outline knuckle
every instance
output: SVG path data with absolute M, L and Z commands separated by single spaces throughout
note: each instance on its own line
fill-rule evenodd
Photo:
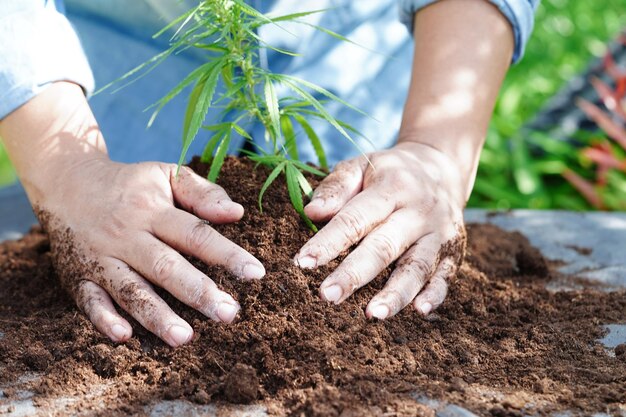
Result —
M 122 308 L 141 323 L 148 330 L 160 337 L 164 331 L 162 324 L 167 315 L 160 310 L 148 284 L 142 281 L 127 280 L 119 286 L 116 299 Z
M 189 299 L 189 305 L 193 308 L 197 310 L 207 311 L 212 312 L 215 306 L 215 299 L 213 289 L 208 286 L 204 285 L 200 285 L 195 288 L 192 292 Z
M 149 210 L 155 206 L 154 199 L 146 193 L 140 192 L 138 193 L 127 194 L 123 199 L 124 200 L 122 205 L 120 205 L 122 212 L 118 214 L 120 218 L 127 218 L 128 208 L 142 211 Z
M 396 289 L 390 288 L 385 291 L 384 297 L 386 301 L 392 309 L 394 311 L 398 311 L 404 307 L 408 303 L 405 302 L 406 296 L 402 293 Z
M 342 160 L 335 165 L 335 168 L 333 172 L 347 172 L 352 171 L 354 170 L 353 161 L 354 160 Z
M 306 246 L 302 249 L 301 253 L 308 255 L 318 260 L 318 262 L 323 262 L 329 259 L 333 256 L 332 250 L 330 249 L 330 245 L 322 243 L 316 243 L 314 244 L 310 244 Z
M 434 306 L 440 305 L 444 300 L 447 295 L 448 287 L 446 280 L 440 276 L 435 276 L 431 281 L 427 290 L 424 295 Z
M 362 280 L 358 273 L 351 269 L 344 270 L 342 275 L 341 284 L 347 291 L 350 294 L 362 286 Z
M 126 221 L 125 221 L 128 217 L 126 210 L 116 209 L 112 211 L 108 221 L 104 222 L 102 225 L 103 231 L 106 236 L 117 241 L 123 239 L 125 231 L 127 230 Z
M 186 240 L 186 245 L 188 249 L 194 253 L 200 252 L 204 250 L 208 247 L 213 235 L 213 230 L 209 227 L 207 223 L 203 221 L 198 221 L 191 229 L 187 235 Z
M 399 256 L 401 249 L 396 240 L 387 235 L 381 234 L 377 234 L 372 236 L 369 242 L 371 246 L 370 249 L 375 258 L 379 259 L 386 267 L 389 264 Z
M 432 274 L 433 267 L 431 262 L 420 256 L 409 256 L 403 260 L 399 266 L 401 268 L 412 275 L 421 283 L 425 282 L 426 278 Z
M 89 282 L 87 281 L 81 281 L 77 284 L 77 288 L 75 294 L 75 299 L 76 303 L 81 310 L 90 317 L 91 317 L 97 306 L 98 302 L 98 298 L 93 292 L 89 290 L 88 286 Z
M 456 262 L 449 258 L 445 258 L 441 263 L 439 267 L 440 271 L 439 277 L 444 280 L 454 274 L 457 268 L 456 267 Z
M 365 217 L 359 210 L 353 209 L 351 210 L 341 211 L 333 219 L 347 239 L 351 241 L 362 238 L 365 228 Z
M 168 282 L 172 281 L 175 275 L 179 263 L 175 256 L 165 253 L 167 254 L 160 255 L 154 264 L 153 269 L 153 277 L 161 286 L 166 286 Z
M 223 200 L 228 199 L 227 193 L 220 186 L 210 183 L 209 182 L 209 187 L 204 191 L 203 198 L 207 203 L 216 203 Z

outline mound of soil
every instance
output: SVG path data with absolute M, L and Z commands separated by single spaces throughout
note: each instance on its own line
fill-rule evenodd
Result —
M 193 343 L 173 350 L 132 321 L 135 331 L 132 341 L 118 346 L 100 335 L 77 310 L 61 288 L 52 268 L 47 237 L 38 227 L 19 241 L 0 244 L 0 350 L 0 383 L 13 382 L 29 371 L 41 372 L 43 378 L 33 383 L 36 393 L 35 402 L 41 407 L 58 396 L 76 396 L 75 410 L 94 410 L 90 415 L 121 415 L 137 412 L 154 400 L 183 398 L 201 404 L 217 402 L 260 403 L 273 415 L 316 416 L 400 416 L 435 415 L 429 407 L 417 403 L 416 398 L 435 398 L 459 404 L 481 415 L 543 414 L 561 410 L 616 412 L 626 401 L 626 362 L 621 347 L 614 357 L 595 341 L 603 335 L 602 324 L 626 322 L 626 293 L 592 290 L 549 292 L 544 285 L 556 276 L 538 251 L 519 233 L 508 233 L 488 225 L 468 225 L 468 254 L 443 306 L 425 320 L 409 309 L 384 322 L 366 319 L 363 311 L 369 299 L 383 286 L 390 269 L 339 307 L 325 303 L 318 298 L 318 285 L 339 261 L 315 271 L 300 271 L 290 259 L 311 235 L 291 207 L 285 189 L 277 182 L 266 193 L 263 216 L 257 211 L 257 193 L 267 173 L 244 160 L 228 158 L 220 182 L 233 198 L 247 208 L 243 221 L 215 228 L 259 258 L 267 268 L 267 278 L 257 283 L 242 283 L 218 268 L 193 262 L 240 302 L 242 308 L 238 320 L 232 325 L 217 324 L 161 292 L 166 299 L 197 331 Z M 87 395 L 95 386 L 102 387 L 98 395 Z M 196 161 L 193 167 L 202 173 L 207 169 Z

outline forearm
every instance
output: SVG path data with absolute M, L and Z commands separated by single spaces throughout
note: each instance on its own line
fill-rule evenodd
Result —
M 460 171 L 466 196 L 471 192 L 480 153 L 500 86 L 511 61 L 514 44 L 512 29 L 504 16 L 491 4 L 484 0 L 443 0 L 421 10 L 415 17 L 415 45 L 412 78 L 398 142 L 417 142 L 431 146 L 443 152 L 456 162 Z
M 82 90 L 78 85 L 66 82 L 60 82 L 54 84 L 0 121 L 0 136 L 32 203 L 37 205 L 47 190 L 54 189 L 56 181 L 63 181 L 66 174 L 79 164 L 95 159 L 108 158 L 104 140 Z

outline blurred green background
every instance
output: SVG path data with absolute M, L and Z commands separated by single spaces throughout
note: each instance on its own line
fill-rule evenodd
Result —
M 585 210 L 591 207 L 560 175 L 566 165 L 578 164 L 580 158 L 575 149 L 539 133 L 521 136 L 519 130 L 567 81 L 584 70 L 592 59 L 606 54 L 607 41 L 614 39 L 626 26 L 626 0 L 603 0 L 595 1 L 573 0 L 542 0 L 536 15 L 535 29 L 523 60 L 509 71 L 503 86 L 494 114 L 483 153 L 476 182 L 469 206 L 500 209 L 521 208 Z M 531 158 L 527 147 L 532 141 L 547 152 L 543 158 Z M 589 136 L 581 132 L 581 139 L 586 140 Z
M 478 175 L 469 206 L 500 209 L 519 208 L 557 208 L 583 210 L 591 208 L 587 202 L 562 178 L 561 173 L 566 166 L 580 162 L 578 152 L 570 146 L 554 140 L 539 133 L 523 136 L 519 134 L 520 127 L 532 118 L 542 105 L 570 79 L 584 70 L 592 58 L 605 55 L 607 42 L 616 37 L 620 30 L 626 28 L 626 0 L 542 0 L 536 15 L 535 29 L 523 60 L 509 71 L 499 98 L 482 155 Z M 12 183 L 16 178 L 4 149 L 0 148 L 0 187 Z M 530 158 L 528 146 L 531 141 L 547 151 L 541 158 Z

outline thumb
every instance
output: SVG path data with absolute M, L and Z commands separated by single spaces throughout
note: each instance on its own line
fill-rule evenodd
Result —
M 362 190 L 364 173 L 368 163 L 366 157 L 360 157 L 340 162 L 335 168 L 332 173 L 325 178 L 315 190 L 311 201 L 305 208 L 305 213 L 312 221 L 327 221 L 331 218 L 344 207 L 346 203 Z
M 189 167 L 181 167 L 178 176 L 176 176 L 176 166 L 173 166 L 170 177 L 170 181 L 175 201 L 186 210 L 205 220 L 215 223 L 227 223 L 240 220 L 244 213 L 244 209 L 240 204 L 233 202 L 223 188 L 194 173 Z

